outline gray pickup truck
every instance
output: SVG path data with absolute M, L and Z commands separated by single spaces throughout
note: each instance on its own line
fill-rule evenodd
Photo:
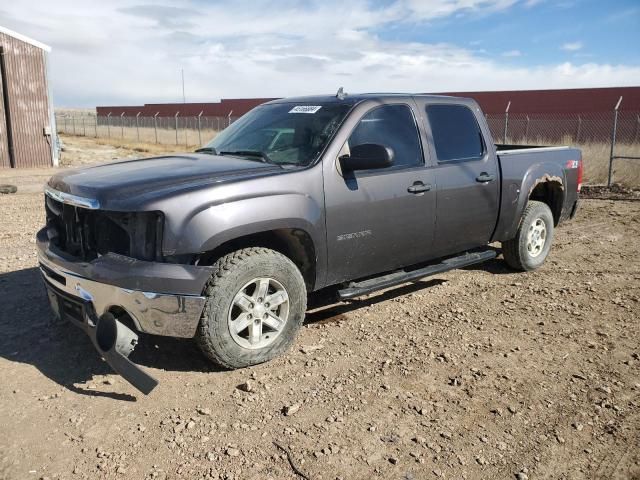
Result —
M 481 110 L 473 100 L 453 97 L 395 94 L 338 95 L 275 100 L 253 109 L 196 152 L 120 162 L 59 172 L 45 186 L 46 226 L 36 234 L 39 262 L 53 311 L 84 329 L 100 353 L 112 367 L 142 392 L 149 393 L 158 382 L 128 358 L 138 339 L 136 332 L 195 339 L 206 356 L 226 368 L 239 368 L 265 362 L 286 351 L 303 323 L 308 293 L 333 285 L 340 299 L 348 299 L 496 257 L 499 252 L 488 244 L 501 241 L 503 258 L 514 270 L 527 271 L 541 266 L 549 252 L 555 226 L 576 214 L 582 173 L 581 151 L 572 148 L 495 145 Z

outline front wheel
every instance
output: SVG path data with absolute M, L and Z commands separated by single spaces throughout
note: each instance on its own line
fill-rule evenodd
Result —
M 206 303 L 196 335 L 197 342 L 206 356 L 213 361 L 227 368 L 240 368 L 265 362 L 285 352 L 292 343 L 303 322 L 306 308 L 306 289 L 304 280 L 298 268 L 290 259 L 276 251 L 264 248 L 245 248 L 226 255 L 213 264 L 214 272 L 205 289 Z
M 515 238 L 502 243 L 503 256 L 508 265 L 519 271 L 529 271 L 539 268 L 544 262 L 551 248 L 554 230 L 554 222 L 552 212 L 547 204 L 537 201 L 529 201 L 525 209 Z

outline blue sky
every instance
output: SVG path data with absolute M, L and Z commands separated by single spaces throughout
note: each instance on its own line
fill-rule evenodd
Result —
M 405 24 L 393 24 L 382 28 L 378 33 L 381 38 L 392 41 L 434 43 L 442 42 L 460 45 L 489 57 L 506 56 L 514 64 L 529 66 L 570 61 L 580 63 L 589 61 L 603 63 L 640 64 L 640 0 L 619 1 L 567 0 L 560 1 L 520 2 L 511 7 L 483 14 L 477 11 L 463 11 L 446 18 L 439 18 L 425 23 Z
M 561 88 L 640 85 L 640 1 L 550 0 L 347 0 L 301 1 L 238 0 L 231 2 L 199 0 L 170 0 L 148 3 L 143 0 L 112 0 L 108 2 L 59 0 L 44 10 L 37 0 L 23 0 L 0 5 L 0 25 L 51 45 L 51 79 L 57 106 L 78 107 L 152 102 L 181 101 L 180 69 L 185 71 L 187 101 L 207 101 L 235 97 L 265 97 L 334 92 L 342 84 L 347 91 L 445 91 Z

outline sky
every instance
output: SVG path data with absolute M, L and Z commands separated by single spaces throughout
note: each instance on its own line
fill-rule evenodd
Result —
M 184 69 L 186 102 L 216 101 L 222 98 L 277 97 L 335 92 L 342 85 L 346 92 L 436 92 L 628 86 L 640 86 L 640 1 L 562 0 L 367 0 L 279 1 L 247 0 L 224 1 L 206 0 L 164 1 L 126 0 L 82 1 L 60 0 L 16 0 L 0 4 L 0 25 L 50 45 L 50 80 L 56 107 L 85 107 L 183 101 L 181 73 Z

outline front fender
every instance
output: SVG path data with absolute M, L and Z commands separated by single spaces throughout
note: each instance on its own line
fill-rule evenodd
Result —
M 292 192 L 280 194 L 239 199 L 230 202 L 211 205 L 189 217 L 181 227 L 176 247 L 176 254 L 191 254 L 211 251 L 228 241 L 249 235 L 279 229 L 299 229 L 308 233 L 314 244 L 317 257 L 323 257 L 322 238 L 323 212 L 321 206 L 308 195 Z M 324 265 L 324 258 L 316 258 L 317 265 Z

